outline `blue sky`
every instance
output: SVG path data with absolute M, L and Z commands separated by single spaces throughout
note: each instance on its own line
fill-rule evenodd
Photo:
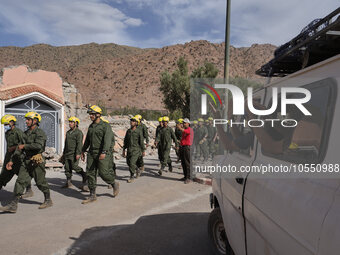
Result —
M 225 20 L 225 0 L 52 0 L 0 0 L 0 46 L 26 46 L 39 43 L 45 43 L 57 46 L 64 45 L 76 45 L 94 42 L 99 43 L 114 43 L 145 48 L 150 47 L 160 47 L 202 39 L 214 42 L 224 42 Z M 232 0 L 231 11 L 231 44 L 238 47 L 247 46 L 256 43 L 271 43 L 279 46 L 294 37 L 313 19 L 323 17 L 340 6 L 338 0 L 284 0 Z

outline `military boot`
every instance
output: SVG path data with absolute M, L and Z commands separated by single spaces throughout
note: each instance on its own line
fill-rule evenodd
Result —
M 26 198 L 33 197 L 34 194 L 32 188 L 30 184 L 28 187 L 27 185 L 26 192 L 20 197 L 22 198 Z
M 127 180 L 127 183 L 132 183 L 133 182 L 135 178 L 132 176 Z
M 97 199 L 96 194 L 94 190 L 90 190 L 90 196 L 86 198 L 86 199 L 82 201 L 82 204 L 87 204 L 93 202 L 95 202 Z
M 19 197 L 14 197 L 14 199 L 7 205 L 3 207 L 0 207 L 0 211 L 11 213 L 16 213 L 18 205 L 19 199 Z
M 143 173 L 145 169 L 145 167 L 143 165 L 140 169 L 140 173 Z
M 113 196 L 116 197 L 119 193 L 119 183 L 118 182 L 114 182 L 114 184 L 112 184 L 113 192 Z
M 61 187 L 64 188 L 69 188 L 73 187 L 73 185 L 71 181 L 71 178 L 67 178 L 66 183 Z
M 164 167 L 161 167 L 159 171 L 158 172 L 159 175 L 161 176 L 164 169 Z
M 53 205 L 52 201 L 50 197 L 50 193 L 48 192 L 49 193 L 44 193 L 44 198 L 45 196 L 44 202 L 37 208 L 41 209 L 45 209 L 49 207 L 53 206 Z
M 169 168 L 169 172 L 172 172 L 173 170 L 173 169 L 171 162 L 168 166 Z
M 136 179 L 140 177 L 141 173 L 141 171 L 142 170 L 138 169 L 136 171 Z
M 89 192 L 89 189 L 87 183 L 87 177 L 85 172 L 83 172 L 85 171 L 81 172 L 82 180 L 82 187 L 81 185 L 80 189 L 85 192 Z

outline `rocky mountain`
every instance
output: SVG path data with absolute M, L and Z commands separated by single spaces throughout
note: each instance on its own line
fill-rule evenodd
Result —
M 161 110 L 165 108 L 162 103 L 162 96 L 158 89 L 160 84 L 160 74 L 164 71 L 173 71 L 176 67 L 176 63 L 180 56 L 184 56 L 188 62 L 190 71 L 206 62 L 212 62 L 220 70 L 219 77 L 223 77 L 224 49 L 224 43 L 217 44 L 206 41 L 193 41 L 188 43 L 169 46 L 157 49 L 143 49 L 113 44 L 97 44 L 93 43 L 79 46 L 66 46 L 56 47 L 43 44 L 39 44 L 27 47 L 0 47 L 0 68 L 16 65 L 25 64 L 32 69 L 40 69 L 58 72 L 64 80 L 75 85 L 79 90 L 85 103 L 94 104 L 100 102 L 110 109 L 117 109 L 128 106 L 143 109 Z M 231 67 L 230 74 L 233 78 L 237 76 L 259 81 L 264 81 L 259 77 L 255 75 L 255 70 L 272 58 L 275 46 L 268 44 L 255 44 L 250 47 L 235 48 L 231 46 Z

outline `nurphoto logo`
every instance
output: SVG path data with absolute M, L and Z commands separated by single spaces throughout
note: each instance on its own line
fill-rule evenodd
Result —
M 201 88 L 201 90 L 206 93 L 201 94 L 201 115 L 207 115 L 207 94 L 212 99 L 215 105 L 217 105 L 216 100 L 212 93 L 213 92 L 219 101 L 221 106 L 223 106 L 220 96 L 215 89 L 224 89 L 230 91 L 232 98 L 232 115 L 245 115 L 245 99 L 247 102 L 247 107 L 252 114 L 259 116 L 267 116 L 273 114 L 277 109 L 279 104 L 278 99 L 280 94 L 281 110 L 280 115 L 284 117 L 287 116 L 287 105 L 294 105 L 306 116 L 311 116 L 312 114 L 307 109 L 304 104 L 310 101 L 311 97 L 310 91 L 304 88 L 298 87 L 284 87 L 280 88 L 274 87 L 272 89 L 272 103 L 270 108 L 266 109 L 256 109 L 254 106 L 253 87 L 247 87 L 247 97 L 246 99 L 242 90 L 237 86 L 230 84 L 215 84 L 213 87 L 201 82 L 199 84 L 208 88 Z M 265 122 L 271 122 L 273 127 L 276 121 L 279 121 L 283 127 L 296 127 L 298 122 L 294 119 L 263 119 L 258 118 L 254 119 L 248 119 L 248 127 L 262 127 Z M 232 120 L 224 119 L 214 119 L 214 126 L 219 125 L 226 125 L 229 121 L 231 125 L 245 125 L 245 120 L 242 122 L 236 122 Z M 295 95 L 297 94 L 301 94 L 302 98 L 289 98 L 289 95 Z M 210 93 L 209 88 L 212 92 Z

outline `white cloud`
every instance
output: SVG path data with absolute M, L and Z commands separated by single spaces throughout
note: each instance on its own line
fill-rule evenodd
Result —
M 216 42 L 224 41 L 226 0 L 74 0 L 13 0 L 9 1 L 0 0 L 0 4 L 6 8 L 0 8 L 0 22 L 5 28 L 7 32 L 24 36 L 36 42 L 42 42 L 56 45 L 77 44 L 92 42 L 102 43 L 111 42 L 141 47 L 157 47 L 196 40 L 204 39 Z M 271 43 L 277 45 L 283 44 L 298 34 L 302 28 L 314 19 L 323 17 L 339 6 L 338 0 L 299 0 L 231 0 L 231 37 L 233 46 L 248 46 L 254 43 Z M 143 32 L 147 27 L 152 29 L 153 24 L 128 15 L 130 9 L 135 13 L 151 12 L 161 29 L 153 33 L 146 33 L 150 37 L 137 40 L 129 28 L 139 29 Z M 124 7 L 125 13 L 120 10 L 109 5 L 110 2 Z
M 132 26 L 139 26 L 143 24 L 142 20 L 133 18 L 129 18 L 127 19 L 126 19 L 124 23 L 127 25 Z
M 6 31 L 10 33 L 22 35 L 38 43 L 63 44 L 79 44 L 91 42 L 103 43 L 112 42 L 123 44 L 133 44 L 133 41 L 126 31 L 127 28 L 131 26 L 136 27 L 142 24 L 142 20 L 129 17 L 119 10 L 97 0 L 79 0 L 75 1 L 65 0 L 54 1 L 50 0 L 27 0 L 23 1 L 17 0 L 8 1 L 0 0 L 1 5 L 7 8 L 0 8 L 0 20 L 2 24 L 6 23 Z
M 283 44 L 298 34 L 302 29 L 305 26 L 314 19 L 323 17 L 340 6 L 338 0 L 302 0 L 298 1 L 294 0 L 231 0 L 231 35 L 234 46 L 248 46 L 254 43 L 271 43 L 277 45 Z M 158 38 L 154 38 L 142 43 L 154 43 L 160 45 L 164 45 L 198 39 L 205 39 L 213 41 L 224 41 L 225 22 L 226 0 L 133 0 L 125 0 L 124 2 L 139 8 L 148 8 L 152 9 L 154 13 L 162 17 L 164 25 L 164 33 Z M 195 28 L 195 21 L 205 21 L 210 27 L 206 29 Z M 216 34 L 220 31 L 220 35 Z
M 334 0 L 323 0 L 322 2 L 315 0 L 302 0 L 298 1 L 290 0 L 283 1 L 261 0 L 254 1 L 244 0 L 233 1 L 232 12 L 232 35 L 237 37 L 238 45 L 249 45 L 253 43 L 271 43 L 277 45 L 285 43 L 297 35 L 308 23 L 317 18 L 322 18 L 338 7 L 338 1 Z

